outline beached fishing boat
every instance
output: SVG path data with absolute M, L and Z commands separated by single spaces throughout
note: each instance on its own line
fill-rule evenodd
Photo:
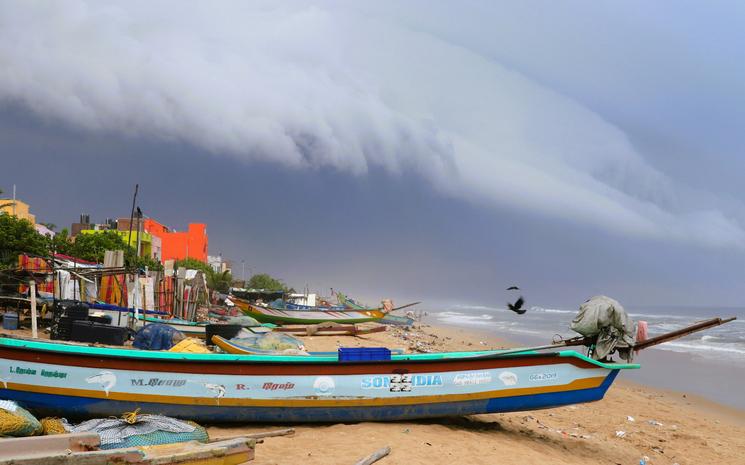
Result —
M 543 353 L 528 351 L 494 351 L 391 355 L 389 359 L 369 361 L 340 361 L 337 355 L 301 356 L 202 354 L 134 350 L 0 337 L 0 398 L 17 401 L 37 414 L 70 418 L 118 415 L 139 408 L 143 411 L 198 421 L 221 422 L 326 422 L 395 420 L 537 409 L 600 400 L 621 369 L 639 368 L 634 364 L 612 364 L 599 362 L 574 351 Z
M 176 319 L 166 319 L 151 317 L 146 318 L 141 315 L 138 315 L 137 328 L 141 328 L 146 324 L 153 324 L 155 323 L 168 325 L 181 332 L 186 336 L 201 339 L 205 339 L 207 322 L 191 322 L 186 320 Z
M 245 314 L 254 318 L 258 321 L 263 323 L 284 324 L 315 324 L 329 322 L 353 324 L 380 320 L 387 314 L 383 311 L 378 309 L 360 310 L 326 310 L 320 307 L 302 310 L 282 309 L 271 308 L 252 304 L 244 300 L 236 298 L 230 298 Z
M 414 324 L 415 320 L 407 316 L 402 316 L 390 314 L 387 314 L 384 318 L 380 320 L 380 323 L 391 325 L 402 326 L 410 326 Z

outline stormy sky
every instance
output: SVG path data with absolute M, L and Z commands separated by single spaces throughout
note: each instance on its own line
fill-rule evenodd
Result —
M 631 305 L 743 305 L 741 290 L 745 275 L 744 157 L 745 139 L 745 9 L 740 2 L 388 2 L 56 2 L 0 2 L 0 185 L 7 193 L 14 183 L 39 219 L 67 227 L 83 212 L 96 221 L 128 215 L 134 183 L 140 183 L 143 212 L 178 230 L 190 222 L 207 222 L 211 255 L 220 252 L 250 272 L 269 271 L 297 288 L 339 288 L 374 303 L 381 296 L 430 302 L 505 303 L 505 287 L 515 283 L 524 287 L 530 304 L 572 307 L 591 295 L 603 292 Z

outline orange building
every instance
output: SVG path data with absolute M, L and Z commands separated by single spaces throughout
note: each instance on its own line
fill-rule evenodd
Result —
M 172 259 L 177 260 L 188 258 L 193 258 L 206 263 L 208 258 L 208 238 L 206 230 L 206 224 L 198 223 L 193 223 L 188 225 L 188 230 L 184 232 L 178 232 L 172 231 L 165 226 L 152 219 L 148 218 L 143 220 L 144 231 L 161 239 L 161 262 Z

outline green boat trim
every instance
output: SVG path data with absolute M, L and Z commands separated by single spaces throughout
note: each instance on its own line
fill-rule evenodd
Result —
M 322 356 L 252 355 L 210 354 L 185 353 L 162 351 L 147 351 L 132 349 L 90 346 L 4 337 L 0 336 L 0 347 L 28 349 L 61 353 L 110 357 L 120 357 L 140 359 L 176 361 L 210 361 L 221 362 L 230 361 L 253 362 L 271 362 L 318 363 L 338 362 L 338 357 L 334 355 Z M 447 352 L 420 354 L 404 354 L 391 356 L 391 361 L 418 361 L 497 356 L 502 352 L 511 351 L 509 357 L 531 356 L 539 354 L 539 352 L 527 349 L 523 352 L 514 353 L 514 349 L 466 352 Z M 562 357 L 574 357 L 605 369 L 638 369 L 641 365 L 635 364 L 619 364 L 599 362 L 575 351 L 568 350 L 552 353 Z

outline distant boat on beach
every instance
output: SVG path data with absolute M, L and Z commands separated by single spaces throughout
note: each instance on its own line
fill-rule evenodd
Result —
M 231 301 L 242 310 L 245 314 L 254 318 L 261 323 L 286 324 L 315 324 L 327 322 L 344 323 L 348 324 L 361 323 L 381 320 L 386 315 L 385 311 L 379 309 L 359 310 L 344 309 L 340 310 L 328 310 L 320 307 L 298 310 L 285 308 L 281 309 L 252 304 L 242 299 L 231 297 Z

